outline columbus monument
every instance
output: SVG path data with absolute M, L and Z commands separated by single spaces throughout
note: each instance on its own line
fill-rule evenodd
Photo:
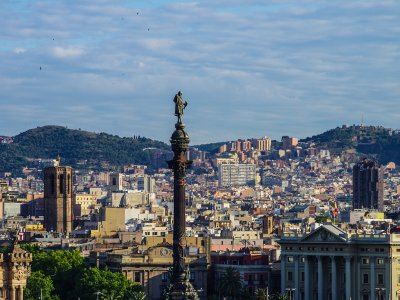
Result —
M 188 149 L 189 139 L 189 135 L 184 131 L 185 126 L 182 122 L 182 117 L 188 102 L 183 100 L 180 90 L 174 97 L 175 109 L 175 115 L 177 118 L 177 122 L 175 125 L 175 130 L 172 135 L 170 140 L 174 156 L 172 160 L 168 161 L 169 168 L 173 169 L 174 177 L 174 213 L 173 236 L 173 267 L 169 286 L 165 292 L 165 299 L 199 299 L 196 292 L 189 281 L 189 270 L 185 265 L 185 252 L 186 244 L 185 235 L 186 222 L 185 209 L 186 201 L 185 197 L 186 171 L 191 166 L 192 162 L 186 159 L 186 153 Z

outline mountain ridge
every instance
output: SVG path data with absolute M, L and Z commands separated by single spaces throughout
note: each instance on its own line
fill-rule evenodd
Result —
M 0 145 L 0 171 L 14 171 L 24 166 L 28 166 L 32 165 L 31 161 L 39 158 L 46 159 L 56 158 L 59 154 L 62 158 L 64 163 L 73 167 L 82 166 L 82 161 L 88 161 L 88 166 L 98 169 L 107 169 L 107 163 L 111 166 L 120 166 L 126 164 L 151 164 L 151 156 L 150 151 L 142 151 L 145 149 L 154 148 L 163 151 L 169 151 L 169 146 L 162 142 L 153 140 L 143 137 L 121 137 L 102 132 L 98 133 L 77 129 L 69 129 L 65 127 L 56 125 L 47 125 L 27 130 L 13 137 L 13 143 Z

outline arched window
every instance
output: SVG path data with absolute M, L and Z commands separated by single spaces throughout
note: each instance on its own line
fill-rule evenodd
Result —
M 72 189 L 71 186 L 71 177 L 69 173 L 67 176 L 67 194 L 70 194 Z
M 54 194 L 55 192 L 55 175 L 53 174 L 50 175 L 50 180 L 51 194 Z
M 64 174 L 60 174 L 59 179 L 59 193 L 62 194 L 64 193 L 65 184 L 64 179 Z

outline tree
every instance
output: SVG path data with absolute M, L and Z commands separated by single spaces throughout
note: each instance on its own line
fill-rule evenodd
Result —
M 68 298 L 73 299 L 79 296 L 81 300 L 88 300 L 95 299 L 98 292 L 105 299 L 126 299 L 138 292 L 138 287 L 125 278 L 122 273 L 115 273 L 108 270 L 101 270 L 97 268 L 83 268 L 80 278 L 75 282 L 75 290 L 73 295 L 70 294 Z
M 71 292 L 71 286 L 74 286 L 79 278 L 83 268 L 84 268 L 84 258 L 81 257 L 78 250 L 70 251 L 56 250 L 58 251 L 42 252 L 33 255 L 32 271 L 39 271 L 52 279 L 55 288 L 61 299 L 68 299 Z
M 220 279 L 219 290 L 220 288 L 220 293 L 224 296 L 228 297 L 229 299 L 233 299 L 237 298 L 240 294 L 241 290 L 241 284 L 240 275 L 236 268 L 228 267 L 222 275 Z
M 271 297 L 271 299 L 276 300 L 287 300 L 289 299 L 287 294 L 283 293 L 279 293 L 274 295 Z
M 135 292 L 130 294 L 129 297 L 126 298 L 129 300 L 146 300 L 147 298 L 146 293 L 143 291 L 135 291 Z
M 255 293 L 256 300 L 268 300 L 268 293 L 267 289 L 259 288 L 258 288 Z
M 39 253 L 43 252 L 38 245 L 30 243 L 25 243 L 27 244 L 21 244 L 21 248 L 26 251 L 32 253 L 34 255 L 38 254 Z
M 51 276 L 55 276 L 66 272 L 72 269 L 76 269 L 78 267 L 83 266 L 84 260 L 80 255 L 79 250 L 70 251 L 56 250 L 58 251 L 44 252 L 40 252 L 35 255 L 32 264 L 32 271 L 42 271 L 46 275 Z
M 54 300 L 59 298 L 55 293 L 55 289 L 51 277 L 44 275 L 42 272 L 38 271 L 36 272 L 32 272 L 31 276 L 28 279 L 26 288 L 24 292 L 24 300 L 35 300 L 39 299 L 48 300 Z

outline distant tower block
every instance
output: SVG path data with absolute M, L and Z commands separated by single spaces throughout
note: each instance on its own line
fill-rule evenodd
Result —
M 122 174 L 118 173 L 113 173 L 111 174 L 110 175 L 110 186 L 111 192 L 121 191 L 123 189 L 122 178 Z
M 45 212 L 45 227 L 47 231 L 52 231 L 69 234 L 72 229 L 72 221 L 73 217 L 72 212 L 72 168 L 67 166 L 62 166 L 58 163 L 51 167 L 46 167 L 44 170 L 44 190 Z

